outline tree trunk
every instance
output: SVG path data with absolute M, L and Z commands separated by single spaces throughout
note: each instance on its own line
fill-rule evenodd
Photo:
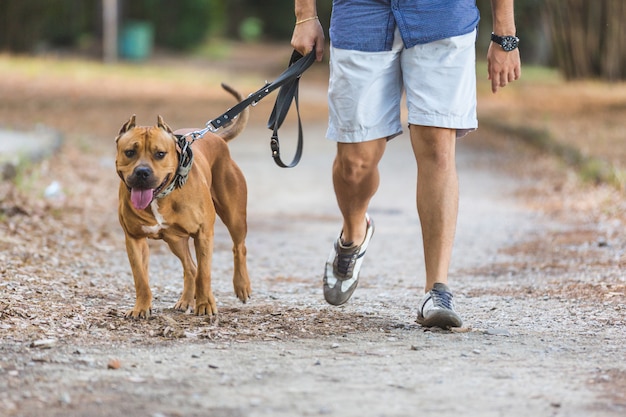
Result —
M 600 78 L 613 81 L 626 79 L 626 29 L 623 24 L 626 17 L 626 2 L 622 0 L 546 0 L 545 7 L 551 24 L 553 41 L 557 64 L 567 79 L 590 78 Z

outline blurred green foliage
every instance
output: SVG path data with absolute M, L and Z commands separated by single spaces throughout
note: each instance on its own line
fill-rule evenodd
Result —
M 125 23 L 143 21 L 154 27 L 155 43 L 159 47 L 182 51 L 191 50 L 213 37 L 252 40 L 286 40 L 290 38 L 294 23 L 293 0 L 119 0 L 119 23 L 122 30 Z M 31 53 L 47 49 L 96 47 L 103 34 L 102 11 L 102 0 L 0 0 L 0 51 L 22 52 Z M 318 0 L 318 7 L 324 27 L 328 27 L 332 0 Z
M 207 37 L 222 34 L 226 20 L 227 2 L 222 0 L 130 0 L 121 2 L 122 23 L 127 20 L 146 21 L 152 24 L 155 29 L 155 44 L 168 48 L 179 50 L 188 50 L 193 48 L 204 41 Z

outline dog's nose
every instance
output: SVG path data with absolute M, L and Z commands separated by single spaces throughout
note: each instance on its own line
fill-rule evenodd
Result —
M 149 178 L 152 174 L 152 172 L 151 168 L 143 166 L 142 166 L 135 168 L 135 174 L 137 178 L 142 179 L 144 180 Z

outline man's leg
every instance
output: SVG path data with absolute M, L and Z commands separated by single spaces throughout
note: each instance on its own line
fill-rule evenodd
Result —
M 370 201 L 377 190 L 379 183 L 379 177 L 378 164 L 384 152 L 386 145 L 386 138 L 358 143 L 337 143 L 337 154 L 333 166 L 333 182 L 338 205 L 343 217 L 343 231 L 342 240 L 347 243 L 352 242 L 359 245 L 363 240 L 366 232 L 365 216 Z
M 426 272 L 426 281 L 425 292 L 430 291 L 436 282 L 447 284 L 449 269 L 458 213 L 458 181 L 455 158 L 456 130 L 412 125 L 410 125 L 410 136 L 418 168 L 417 197 L 417 208 L 422 229 Z
M 462 321 L 454 308 L 453 296 L 447 285 L 448 274 L 456 226 L 458 210 L 458 182 L 455 159 L 456 131 L 449 129 L 410 125 L 411 140 L 418 167 L 417 196 L 417 208 L 422 229 L 426 272 L 425 294 L 419 304 L 417 322 L 426 327 L 449 328 L 462 326 Z
M 377 190 L 379 183 L 378 164 L 384 152 L 386 144 L 386 138 L 359 143 L 338 143 L 337 155 L 333 167 L 333 179 L 337 201 L 343 217 L 343 228 L 339 237 L 335 242 L 325 266 L 323 282 L 324 296 L 327 302 L 333 305 L 340 305 L 348 301 L 358 284 L 359 271 L 370 240 L 374 231 L 373 221 L 366 214 L 370 200 Z

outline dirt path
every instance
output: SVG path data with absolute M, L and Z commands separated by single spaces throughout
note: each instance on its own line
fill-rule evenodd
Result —
M 230 245 L 224 227 L 218 225 L 213 280 L 221 316 L 218 324 L 170 310 L 181 290 L 180 266 L 160 242 L 152 244 L 151 271 L 155 317 L 148 321 L 123 320 L 122 312 L 133 305 L 134 291 L 116 213 L 116 178 L 113 166 L 113 134 L 136 104 L 107 99 L 101 107 L 90 101 L 84 114 L 88 122 L 102 116 L 94 135 L 84 128 L 72 132 L 62 152 L 38 168 L 17 193 L 3 184 L 0 265 L 0 414 L 8 416 L 294 416 L 303 415 L 356 416 L 622 416 L 626 411 L 626 311 L 623 225 L 609 215 L 597 215 L 612 193 L 601 188 L 583 193 L 575 179 L 546 158 L 508 138 L 496 138 L 487 130 L 460 144 L 458 157 L 462 191 L 460 216 L 451 280 L 466 327 L 456 332 L 425 330 L 415 324 L 416 305 L 423 287 L 423 265 L 418 223 L 414 208 L 414 167 L 406 134 L 390 143 L 382 167 L 382 185 L 370 210 L 377 227 L 357 292 L 348 305 L 336 309 L 322 300 L 320 271 L 340 225 L 329 176 L 333 146 L 323 139 L 324 122 L 307 121 L 304 161 L 294 171 L 275 168 L 269 155 L 269 134 L 257 117 L 231 148 L 249 183 L 249 260 L 254 292 L 252 302 L 242 306 L 232 294 Z M 61 183 L 63 194 L 45 200 L 37 196 L 52 180 Z M 176 127 L 189 117 L 205 120 L 196 112 L 167 120 Z M 286 155 L 294 132 L 286 129 L 282 134 Z M 178 104 L 159 102 L 166 114 Z M 149 117 L 149 102 L 141 102 L 143 117 Z M 5 115 L 18 114 L 19 109 L 3 109 Z

